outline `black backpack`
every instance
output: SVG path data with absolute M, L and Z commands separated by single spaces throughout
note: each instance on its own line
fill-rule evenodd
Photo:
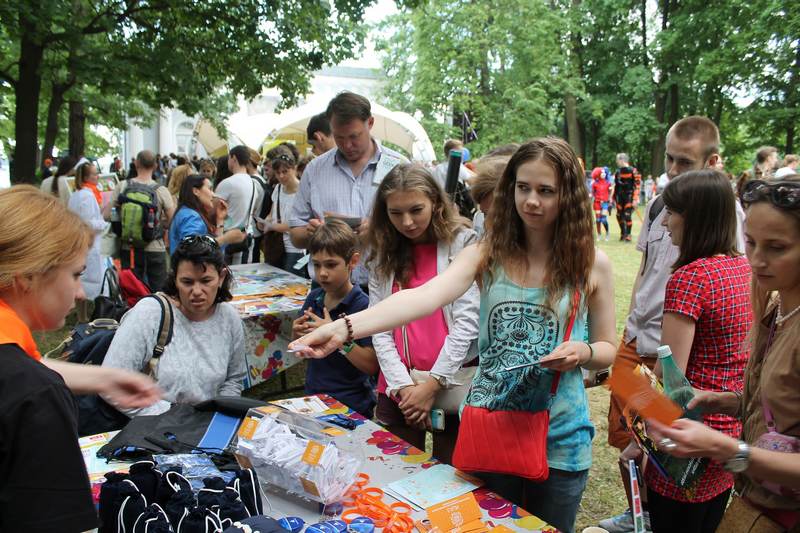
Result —
M 101 318 L 85 324 L 78 324 L 56 350 L 63 347 L 61 358 L 69 362 L 80 364 L 101 365 L 120 323 L 115 320 Z M 96 394 L 75 396 L 78 412 L 78 436 L 85 436 L 120 429 L 126 425 L 129 418 L 106 402 Z M 159 325 L 159 333 L 149 366 L 154 374 L 159 359 L 172 338 L 174 317 L 172 308 L 164 295 L 157 292 L 144 298 L 154 297 L 161 305 L 161 317 Z
M 263 190 L 263 197 L 261 205 L 258 209 L 258 218 L 264 219 L 270 213 L 272 206 L 272 198 L 273 188 L 266 179 L 260 176 L 251 175 L 251 179 Z

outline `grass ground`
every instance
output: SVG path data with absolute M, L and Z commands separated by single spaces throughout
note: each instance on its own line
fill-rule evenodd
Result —
M 609 391 L 602 387 L 596 387 L 588 391 L 591 416 L 596 428 L 596 434 L 593 444 L 593 464 L 575 527 L 580 531 L 585 527 L 597 524 L 599 520 L 620 512 L 627 507 L 624 490 L 621 485 L 617 460 L 619 452 L 607 444 L 607 414 L 609 402 Z M 633 243 L 623 243 L 619 241 L 619 230 L 615 220 L 610 220 L 611 234 L 609 242 L 601 241 L 598 245 L 612 260 L 615 278 L 615 303 L 618 335 L 622 332 L 626 318 L 634 279 L 640 263 L 640 255 L 635 249 L 635 241 L 642 221 L 634 215 Z M 61 343 L 75 322 L 75 315 L 71 314 L 64 329 L 52 332 L 33 334 L 43 354 Z M 298 393 L 280 394 L 280 382 L 277 377 L 248 391 L 247 395 L 253 397 L 277 397 L 292 396 Z M 299 364 L 286 371 L 286 382 L 289 387 L 302 385 L 305 373 L 305 364 Z

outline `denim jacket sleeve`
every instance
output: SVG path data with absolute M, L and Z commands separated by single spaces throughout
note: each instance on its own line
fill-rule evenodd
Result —
M 448 386 L 453 385 L 453 377 L 463 364 L 471 359 L 476 350 L 479 325 L 480 292 L 477 285 L 474 281 L 467 291 L 453 302 L 443 309 L 449 332 L 447 336 L 437 359 L 431 370 L 431 374 L 445 378 Z M 477 241 L 477 234 L 471 229 L 462 229 L 451 244 L 440 247 L 439 254 L 437 261 L 439 272 L 445 270 L 456 256 L 467 246 Z
M 393 336 L 392 330 L 373 335 L 372 340 L 381 371 L 387 384 L 386 395 L 391 396 L 400 389 L 414 384 L 406 367 L 401 360 Z M 374 272 L 370 272 L 369 281 L 369 292 L 370 306 L 375 305 L 391 295 L 391 290 L 393 279 L 381 280 Z

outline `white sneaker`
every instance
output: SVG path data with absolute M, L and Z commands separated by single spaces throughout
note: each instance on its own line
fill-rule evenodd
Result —
M 623 513 L 600 521 L 598 525 L 610 533 L 633 533 L 634 531 L 633 517 L 630 509 L 626 509 Z M 650 523 L 649 513 L 646 511 L 643 512 L 646 532 L 651 530 Z

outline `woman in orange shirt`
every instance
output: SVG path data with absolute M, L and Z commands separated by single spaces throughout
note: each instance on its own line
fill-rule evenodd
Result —
M 0 235 L 0 394 L 0 532 L 73 532 L 89 530 L 97 525 L 87 473 L 78 443 L 76 406 L 71 392 L 80 394 L 97 393 L 113 404 L 123 407 L 146 406 L 160 397 L 155 383 L 144 375 L 114 369 L 42 359 L 31 332 L 62 328 L 77 298 L 85 298 L 80 279 L 94 234 L 79 216 L 69 211 L 58 199 L 29 186 L 20 185 L 0 192 L 0 214 L 4 227 Z

